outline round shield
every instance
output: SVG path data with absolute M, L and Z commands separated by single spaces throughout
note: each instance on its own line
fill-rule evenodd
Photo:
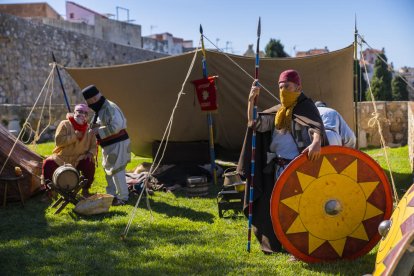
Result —
M 306 262 L 318 262 L 331 261 L 339 259 L 353 259 L 363 255 L 370 251 L 380 239 L 377 229 L 379 224 L 390 217 L 392 210 L 392 194 L 388 180 L 380 166 L 370 157 L 364 153 L 351 148 L 336 146 L 322 147 L 320 159 L 313 161 L 308 160 L 307 153 L 301 154 L 288 165 L 275 184 L 271 199 L 271 217 L 274 230 L 278 238 L 286 250 L 296 257 Z
M 395 271 L 395 268 L 397 268 L 402 256 L 407 251 L 410 246 L 410 241 L 412 241 L 412 236 L 414 232 L 414 184 L 411 187 L 402 198 L 393 212 L 390 220 L 389 229 L 387 229 L 379 245 L 376 260 L 375 270 L 373 275 L 394 275 Z M 411 269 L 414 267 L 413 263 L 411 260 Z M 405 264 L 406 268 L 409 264 Z

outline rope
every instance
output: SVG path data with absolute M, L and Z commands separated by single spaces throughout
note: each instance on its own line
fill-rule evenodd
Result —
M 40 131 L 41 120 L 38 121 L 38 123 L 34 136 L 33 143 L 35 146 L 38 140 L 39 140 L 41 136 L 48 128 L 51 124 L 51 118 L 52 120 L 51 111 L 51 101 L 54 84 L 54 79 L 53 77 L 49 83 L 48 82 L 48 87 L 43 103 L 41 111 L 40 118 L 43 118 L 43 114 L 45 107 L 47 98 L 48 99 L 49 99 L 48 109 L 48 113 L 49 119 L 47 125 L 42 129 L 44 130 Z M 54 63 L 53 62 L 52 67 L 53 68 L 58 65 Z
M 172 127 L 175 112 L 177 108 L 180 101 L 181 96 L 186 95 L 183 91 L 186 83 L 192 71 L 197 56 L 199 45 L 194 54 L 193 58 L 186 76 L 180 90 L 177 95 L 177 99 L 172 111 L 172 112 L 165 130 L 159 147 L 158 148 L 155 156 L 153 160 L 156 161 L 162 147 L 162 152 L 159 161 L 154 169 L 155 162 L 153 162 L 146 177 L 144 181 L 144 186 L 140 193 L 139 197 L 137 201 L 131 214 L 130 218 L 124 231 L 120 238 L 126 238 L 130 228 L 143 193 L 145 189 L 147 195 L 146 199 L 147 201 L 147 205 L 151 213 L 151 218 L 153 218 L 151 209 L 149 204 L 148 193 L 146 188 L 147 186 L 149 177 L 159 168 L 161 161 L 164 157 Z M 164 139 L 166 144 L 163 146 Z
M 15 149 L 16 145 L 21 138 L 23 133 L 25 132 L 26 127 L 31 125 L 28 122 L 28 121 L 32 114 L 47 84 L 48 84 L 51 78 L 53 81 L 53 71 L 56 65 L 54 64 L 53 63 L 52 68 L 37 98 L 29 113 L 29 114 L 25 120 L 23 126 L 14 142 L 14 143 L 1 169 L 0 170 L 0 175 L 2 174 L 5 167 L 9 160 L 11 155 Z
M 379 119 L 379 115 L 380 115 L 377 110 L 375 98 L 372 91 L 370 80 L 369 80 L 367 72 L 368 72 L 365 62 L 364 61 L 364 65 L 366 77 L 368 84 L 368 90 L 370 93 L 374 110 L 372 114 L 372 116 L 368 122 L 368 127 L 373 128 L 377 125 L 380 138 L 381 147 L 383 150 L 391 181 L 394 197 L 395 204 L 398 204 L 399 200 L 399 199 L 396 187 L 393 176 L 391 167 L 386 149 L 386 143 L 382 133 L 382 129 L 381 124 Z M 360 44 L 361 48 L 360 53 L 360 57 L 363 57 L 362 52 L 362 45 Z
M 207 40 L 221 53 L 225 56 L 233 63 L 243 72 L 248 76 L 249 76 L 251 80 L 254 80 L 254 76 L 251 75 L 243 68 L 228 55 L 219 48 L 209 39 L 204 35 L 202 36 Z M 280 103 L 280 101 L 278 97 L 276 96 L 271 92 L 264 86 L 260 83 L 259 83 L 262 88 L 272 97 Z

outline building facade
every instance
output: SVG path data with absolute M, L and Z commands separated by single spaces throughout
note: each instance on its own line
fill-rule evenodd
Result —
M 181 38 L 174 37 L 171 33 L 166 32 L 166 33 L 155 34 L 148 36 L 142 37 L 142 48 L 148 50 L 171 55 L 176 55 L 181 54 L 187 51 L 187 49 L 193 49 L 193 40 L 185 40 Z
M 0 13 L 10 14 L 16 16 L 27 18 L 39 17 L 42 18 L 49 18 L 59 20 L 63 20 L 62 16 L 58 14 L 55 10 L 46 3 L 27 3 L 25 4 L 0 4 Z

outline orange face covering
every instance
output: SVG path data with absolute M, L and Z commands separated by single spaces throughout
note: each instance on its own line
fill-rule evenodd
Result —
M 293 92 L 288 91 L 286 88 L 284 88 L 280 90 L 281 107 L 278 111 L 275 117 L 275 125 L 277 129 L 287 130 L 290 131 L 291 129 L 291 125 L 293 110 L 297 102 L 297 98 L 298 98 L 301 92 L 297 91 Z

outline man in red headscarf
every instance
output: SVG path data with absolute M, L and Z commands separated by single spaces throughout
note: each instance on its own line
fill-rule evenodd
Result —
M 95 135 L 88 133 L 88 122 L 87 122 L 89 110 L 88 106 L 85 104 L 79 104 L 75 106 L 74 113 L 68 113 L 66 116 L 66 120 L 61 121 L 58 126 L 55 135 L 55 142 L 56 146 L 53 151 L 52 155 L 43 162 L 42 172 L 45 182 L 52 181 L 53 174 L 58 167 L 65 164 L 69 164 L 76 168 L 88 181 L 83 188 L 82 194 L 85 198 L 91 196 L 89 190 L 94 179 L 95 169 L 95 165 L 94 158 L 97 152 L 96 139 Z
M 314 160 L 320 157 L 321 146 L 328 145 L 325 132 L 324 126 L 318 111 L 312 100 L 303 94 L 301 80 L 298 72 L 290 69 L 282 72 L 279 77 L 278 84 L 281 104 L 275 106 L 259 114 L 256 124 L 256 147 L 254 183 L 253 216 L 253 229 L 264 253 L 280 252 L 282 247 L 273 230 L 270 214 L 270 200 L 275 182 L 287 165 L 302 152 L 306 151 L 309 159 Z M 259 95 L 260 87 L 256 85 L 256 80 L 251 88 L 248 100 L 248 130 L 238 165 L 238 172 L 246 177 L 250 176 L 251 140 L 253 120 L 253 100 Z M 244 208 L 246 214 L 248 207 L 248 193 L 247 195 Z

